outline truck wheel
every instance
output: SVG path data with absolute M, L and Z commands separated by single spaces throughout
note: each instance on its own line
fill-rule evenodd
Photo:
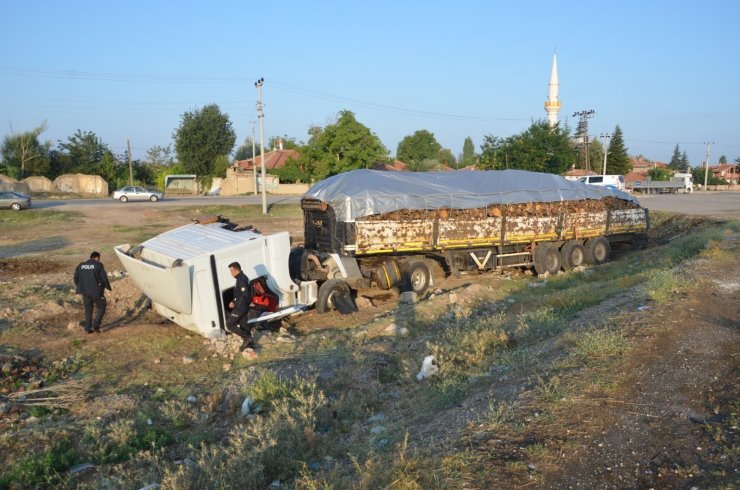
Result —
M 586 253 L 585 258 L 588 263 L 596 265 L 604 263 L 608 261 L 610 257 L 610 246 L 608 240 L 602 236 L 589 239 L 586 243 L 585 248 Z
M 538 275 L 544 274 L 546 272 L 552 275 L 556 274 L 561 268 L 561 259 L 559 251 L 554 247 L 547 245 L 539 245 L 536 250 L 534 256 L 534 267 Z
M 379 288 L 383 290 L 388 290 L 400 282 L 401 278 L 401 272 L 397 264 L 394 260 L 386 260 L 383 264 L 377 267 L 374 274 L 375 276 L 375 281 Z
M 404 290 L 415 292 L 417 296 L 422 296 L 428 290 L 432 283 L 432 275 L 429 266 L 424 261 L 413 261 L 408 264 L 405 269 L 404 280 Z
M 562 266 L 563 270 L 567 271 L 582 265 L 585 260 L 585 247 L 577 241 L 569 241 L 562 246 L 560 253 Z
M 121 196 L 120 199 L 120 200 L 122 203 L 126 203 L 128 200 L 129 199 L 125 196 Z
M 316 309 L 317 313 L 322 314 L 327 313 L 335 309 L 339 309 L 341 302 L 341 311 L 344 313 L 346 303 L 350 303 L 355 311 L 358 309 L 352 300 L 350 288 L 346 281 L 339 279 L 330 279 L 321 284 L 318 291 L 316 303 Z

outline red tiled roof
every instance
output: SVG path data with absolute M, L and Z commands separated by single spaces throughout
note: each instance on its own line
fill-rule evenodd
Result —
M 300 153 L 294 150 L 273 150 L 265 153 L 265 165 L 266 169 L 273 169 L 282 168 L 290 158 L 296 160 L 300 157 Z M 261 169 L 261 156 L 258 154 L 255 158 L 251 159 L 236 161 L 232 166 L 238 167 L 247 170 L 252 170 L 253 166 Z
M 597 173 L 589 170 L 581 169 L 573 169 L 568 171 L 563 175 L 573 177 L 579 177 L 589 175 L 598 175 Z

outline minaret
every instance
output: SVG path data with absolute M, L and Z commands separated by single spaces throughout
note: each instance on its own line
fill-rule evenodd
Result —
M 553 128 L 558 122 L 558 113 L 561 107 L 561 103 L 558 97 L 558 87 L 559 89 L 557 66 L 557 54 L 554 52 L 551 74 L 550 78 L 548 96 L 544 106 L 547 116 L 548 124 Z

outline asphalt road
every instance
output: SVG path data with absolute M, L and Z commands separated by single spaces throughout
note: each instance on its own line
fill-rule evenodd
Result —
M 691 194 L 652 194 L 648 195 L 634 194 L 638 199 L 641 205 L 652 211 L 663 211 L 694 215 L 699 215 L 740 219 L 740 191 L 696 191 Z
M 32 208 L 41 209 L 67 209 L 71 210 L 88 207 L 154 207 L 190 206 L 199 205 L 261 205 L 262 201 L 261 196 L 231 196 L 227 197 L 217 196 L 194 196 L 190 197 L 168 197 L 158 202 L 142 201 L 130 201 L 125 204 L 111 198 L 99 199 L 42 200 L 32 200 Z M 267 195 L 267 205 L 283 203 L 300 203 L 301 196 Z

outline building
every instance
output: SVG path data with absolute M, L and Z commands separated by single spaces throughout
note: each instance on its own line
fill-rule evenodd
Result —
M 715 166 L 710 166 L 709 169 L 715 177 L 724 180 L 729 184 L 734 185 L 739 183 L 740 175 L 740 169 L 738 164 L 720 164 Z
M 558 114 L 562 105 L 558 95 L 559 88 L 557 66 L 557 56 L 555 52 L 553 59 L 549 84 L 548 96 L 544 105 L 545 110 L 547 114 L 547 121 L 551 128 L 558 124 Z

